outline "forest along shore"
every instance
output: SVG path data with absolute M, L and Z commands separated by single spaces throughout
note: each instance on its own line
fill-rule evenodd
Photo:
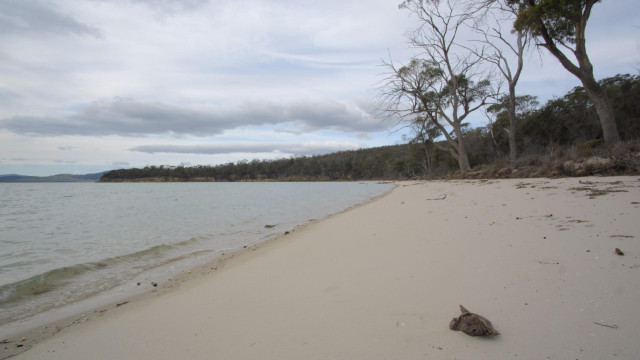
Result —
M 587 178 L 437 181 L 401 183 L 388 195 L 373 202 L 312 224 L 257 249 L 237 256 L 218 271 L 184 283 L 180 290 L 149 300 L 135 302 L 109 310 L 101 317 L 63 330 L 15 358 L 20 359 L 86 359 L 99 354 L 102 359 L 172 359 L 185 356 L 192 359 L 225 358 L 241 359 L 274 358 L 282 359 L 497 358 L 640 358 L 640 344 L 636 339 L 640 329 L 640 320 L 635 316 L 640 289 L 637 278 L 640 267 L 640 229 L 636 223 L 640 212 L 640 179 L 636 177 L 591 177 Z M 501 335 L 490 338 L 476 338 L 449 329 L 449 321 L 460 314 L 459 305 L 488 318 Z

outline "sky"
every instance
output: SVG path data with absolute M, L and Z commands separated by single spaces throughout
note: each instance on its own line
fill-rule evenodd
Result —
M 14 173 L 41 176 L 63 173 L 81 174 L 148 165 L 213 165 L 243 160 L 268 159 L 317 154 L 402 143 L 407 130 L 397 121 L 383 117 L 378 110 L 379 86 L 387 70 L 382 66 L 383 60 L 403 64 L 421 51 L 409 46 L 405 35 L 419 24 L 411 14 L 398 8 L 399 0 L 52 0 L 0 0 L 0 174 Z M 607 0 L 595 5 L 587 30 L 587 46 L 597 79 L 623 73 L 640 73 L 640 4 L 637 0 Z M 531 52 L 517 91 L 538 96 L 542 102 L 571 90 L 580 83 L 545 52 Z M 481 117 L 471 121 L 474 126 L 487 125 Z

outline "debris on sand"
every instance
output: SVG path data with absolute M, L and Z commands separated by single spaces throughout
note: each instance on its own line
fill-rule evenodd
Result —
M 618 328 L 618 325 L 613 324 L 611 325 L 599 322 L 594 322 L 594 324 L 595 324 L 606 327 L 616 329 L 614 328 Z
M 461 331 L 470 336 L 492 336 L 501 335 L 498 331 L 494 329 L 492 323 L 484 317 L 470 312 L 460 304 L 461 315 L 452 319 L 449 326 L 451 330 Z

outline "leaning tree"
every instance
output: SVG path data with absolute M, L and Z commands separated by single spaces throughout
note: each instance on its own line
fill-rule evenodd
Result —
M 528 32 L 538 40 L 538 45 L 544 47 L 561 63 L 563 67 L 579 79 L 594 105 L 600 121 L 604 139 L 606 143 L 616 143 L 620 140 L 618 132 L 611 100 L 605 91 L 595 79 L 593 72 L 593 66 L 587 54 L 585 31 L 593 6 L 601 0 L 509 0 L 509 3 L 518 7 L 517 18 L 513 26 L 516 30 Z M 571 60 L 567 54 L 573 55 L 575 61 Z

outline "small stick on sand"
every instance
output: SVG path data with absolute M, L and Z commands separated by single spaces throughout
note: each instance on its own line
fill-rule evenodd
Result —
M 612 325 L 596 322 L 593 323 L 595 324 L 606 327 L 611 328 L 618 328 L 618 325 Z
M 442 200 L 446 199 L 446 195 L 447 197 L 446 193 L 445 195 L 442 196 L 444 197 L 438 198 L 428 198 L 425 200 Z
M 541 264 L 559 265 L 559 262 L 549 262 L 537 260 L 535 261 Z

